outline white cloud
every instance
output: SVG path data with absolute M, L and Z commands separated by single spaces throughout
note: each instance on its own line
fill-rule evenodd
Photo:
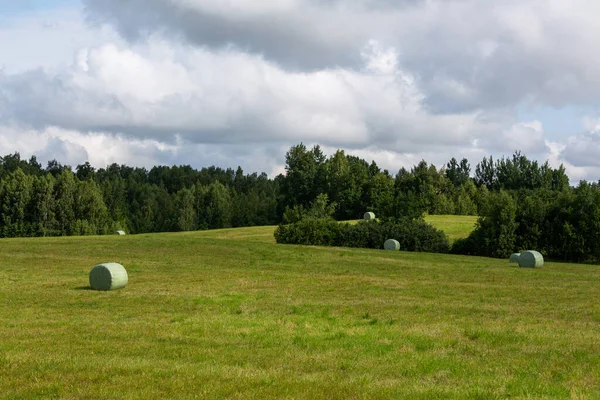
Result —
M 214 48 L 233 46 L 244 51 L 259 54 L 287 68 L 313 70 L 333 67 L 356 68 L 361 66 L 359 51 L 373 39 L 400 50 L 405 70 L 421 79 L 429 105 L 439 111 L 473 110 L 482 107 L 506 107 L 524 100 L 558 107 L 574 102 L 596 101 L 600 99 L 600 73 L 597 67 L 600 57 L 595 50 L 600 32 L 596 17 L 600 11 L 600 3 L 594 0 L 510 0 L 491 3 L 487 0 L 344 1 L 292 0 L 283 2 L 186 0 L 86 0 L 88 12 L 93 19 L 114 24 L 126 37 L 142 40 L 148 31 L 161 31 L 199 46 Z
M 114 163 L 143 167 L 150 169 L 156 165 L 193 165 L 198 168 L 214 165 L 223 168 L 234 168 L 240 165 L 246 172 L 263 171 L 273 176 L 283 171 L 282 167 L 287 146 L 279 144 L 251 147 L 243 145 L 197 144 L 185 142 L 179 138 L 175 138 L 173 145 L 150 139 L 134 139 L 120 135 L 98 132 L 89 132 L 85 133 L 53 127 L 37 130 L 14 126 L 0 126 L 0 149 L 10 149 L 10 153 L 19 152 L 22 159 L 27 159 L 33 155 L 45 166 L 48 161 L 55 159 L 65 165 L 74 167 L 87 161 L 98 169 Z
M 535 121 L 517 123 L 505 129 L 498 135 L 490 136 L 483 139 L 480 144 L 487 148 L 511 153 L 515 151 L 520 151 L 526 155 L 533 156 L 548 152 L 543 125 L 539 120 L 533 120 Z
M 84 0 L 86 17 L 79 8 L 24 15 L 0 25 L 0 146 L 7 152 L 17 150 L 74 165 L 87 160 L 100 167 L 113 162 L 150 167 L 156 163 L 233 166 L 241 164 L 246 171 L 281 172 L 286 149 L 298 142 L 323 144 L 330 154 L 338 147 L 377 163 L 395 173 L 402 166 L 409 168 L 423 158 L 439 167 L 452 157 L 468 157 L 473 167 L 484 155 L 512 153 L 515 149 L 555 163 L 563 162 L 576 177 L 593 177 L 598 166 L 594 153 L 600 150 L 592 119 L 584 134 L 548 141 L 543 121 L 519 122 L 514 115 L 517 104 L 542 105 L 596 104 L 600 99 L 600 54 L 589 50 L 597 47 L 600 27 L 595 20 L 600 4 L 589 0 L 509 0 L 492 4 L 486 0 L 345 0 L 224 1 L 194 0 Z
M 365 68 L 360 71 L 335 68 L 303 73 L 287 71 L 261 57 L 232 50 L 218 51 L 181 46 L 158 39 L 150 39 L 146 44 L 128 48 L 111 44 L 81 50 L 76 56 L 72 67 L 54 75 L 40 71 L 3 76 L 0 81 L 5 90 L 0 100 L 7 118 L 18 124 L 29 124 L 33 127 L 58 126 L 65 129 L 122 133 L 141 138 L 148 137 L 169 143 L 175 133 L 194 143 L 235 143 L 319 141 L 345 147 L 380 146 L 400 151 L 414 151 L 420 147 L 469 144 L 476 135 L 484 133 L 488 127 L 478 121 L 478 113 L 432 115 L 423 106 L 424 97 L 412 76 L 401 69 L 394 48 L 383 49 L 374 42 L 363 53 Z

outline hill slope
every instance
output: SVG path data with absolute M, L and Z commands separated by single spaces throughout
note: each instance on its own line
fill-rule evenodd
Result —
M 460 238 L 466 238 L 473 230 L 478 217 L 474 216 L 437 215 L 426 215 L 425 220 L 430 224 L 446 233 L 451 243 Z
M 598 397 L 600 384 L 600 309 L 596 302 L 600 291 L 600 269 L 595 266 L 550 263 L 538 270 L 518 269 L 502 260 L 444 255 L 352 249 L 287 246 L 273 244 L 272 227 L 171 234 L 75 238 L 0 240 L 0 398 L 304 398 L 308 399 L 365 398 L 541 398 Z M 122 262 L 129 272 L 129 286 L 116 292 L 96 292 L 87 289 L 88 272 L 96 263 L 108 261 Z

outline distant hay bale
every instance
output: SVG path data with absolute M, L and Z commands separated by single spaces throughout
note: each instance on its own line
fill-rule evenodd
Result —
M 110 262 L 112 263 L 107 263 L 99 264 L 92 268 L 89 275 L 89 282 L 92 289 L 105 291 L 119 289 L 125 287 L 128 282 L 128 274 L 124 267 L 120 264 Z
M 363 217 L 364 220 L 374 220 L 375 218 L 375 214 L 372 212 L 366 212 Z
M 122 230 L 117 230 L 115 233 L 115 234 L 120 235 L 126 235 L 126 233 Z
M 537 251 L 529 250 L 520 254 L 518 261 L 519 267 L 524 268 L 531 268 L 542 267 L 544 263 L 543 255 Z
M 398 241 L 394 239 L 387 239 L 384 244 L 384 248 L 385 250 L 398 251 L 400 250 L 400 245 Z
M 520 254 L 521 253 L 514 253 L 510 256 L 509 263 L 517 263 L 519 262 Z

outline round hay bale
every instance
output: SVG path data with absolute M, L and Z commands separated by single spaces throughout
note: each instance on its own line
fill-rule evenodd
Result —
M 520 257 L 520 253 L 514 253 L 510 256 L 509 263 L 518 263 Z
M 126 233 L 122 230 L 117 230 L 115 233 L 115 234 L 120 235 L 126 235 Z
M 372 212 L 366 212 L 363 217 L 364 220 L 374 220 L 375 218 L 375 214 Z
M 400 250 L 400 245 L 398 241 L 394 239 L 387 239 L 384 244 L 384 248 L 385 250 L 398 251 Z
M 529 250 L 520 254 L 518 261 L 519 267 L 524 268 L 531 268 L 542 267 L 544 263 L 543 255 L 537 251 Z
M 128 282 L 128 274 L 124 267 L 120 264 L 110 262 L 112 263 L 105 263 L 96 265 L 90 272 L 89 279 L 90 285 L 92 289 L 105 291 L 119 289 L 125 287 Z

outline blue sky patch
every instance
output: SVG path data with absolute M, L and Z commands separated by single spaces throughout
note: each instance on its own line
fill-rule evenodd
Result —
M 81 2 L 78 0 L 0 0 L 0 14 L 3 18 L 12 14 L 18 14 L 38 10 L 46 10 L 64 7 L 65 6 L 70 6 Z

